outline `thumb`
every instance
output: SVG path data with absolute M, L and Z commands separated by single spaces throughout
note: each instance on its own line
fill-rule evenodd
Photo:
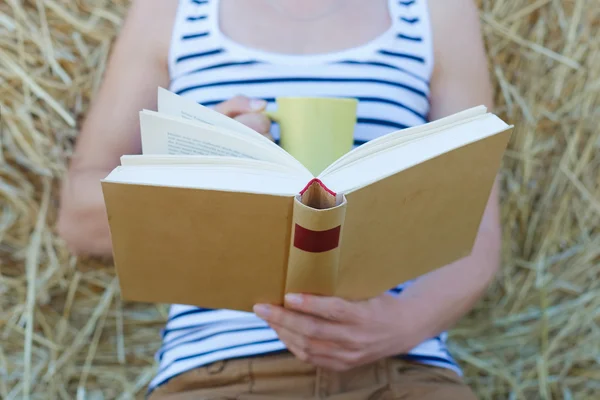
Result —
M 228 116 L 234 118 L 242 114 L 257 112 L 263 111 L 266 107 L 267 103 L 266 100 L 250 98 L 246 96 L 238 95 L 228 100 L 218 104 L 214 108 L 216 111 Z

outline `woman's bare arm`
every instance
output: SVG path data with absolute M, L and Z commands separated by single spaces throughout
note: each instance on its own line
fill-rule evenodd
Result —
M 58 224 L 58 231 L 73 252 L 95 255 L 110 255 L 112 250 L 107 220 L 100 182 L 118 164 L 121 155 L 139 153 L 141 147 L 139 133 L 139 111 L 144 108 L 155 109 L 157 86 L 167 87 L 169 83 L 167 60 L 168 49 L 177 5 L 177 1 L 147 0 L 134 0 L 112 50 L 102 84 L 92 103 L 82 127 L 67 174 L 63 183 Z
M 501 234 L 498 194 L 498 186 L 496 182 L 491 192 L 471 255 L 433 272 L 421 278 L 405 290 L 399 298 L 414 318 L 413 323 L 418 335 L 435 335 L 451 327 L 474 306 L 476 302 L 483 294 L 500 266 Z M 492 90 L 484 46 L 481 34 L 478 12 L 473 0 L 429 0 L 434 35 L 436 66 L 431 84 L 431 119 L 436 119 L 482 103 L 490 109 L 493 105 Z

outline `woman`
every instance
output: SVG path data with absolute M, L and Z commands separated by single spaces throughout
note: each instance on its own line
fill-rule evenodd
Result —
M 215 109 L 277 140 L 278 131 L 261 112 L 279 95 L 346 96 L 360 99 L 355 137 L 357 145 L 393 130 L 424 123 L 479 104 L 492 105 L 490 84 L 476 7 L 471 0 L 264 0 L 183 0 L 177 1 L 134 0 L 111 56 L 104 81 L 85 121 L 62 192 L 59 231 L 74 252 L 110 256 L 111 245 L 99 180 L 118 164 L 120 155 L 140 152 L 138 110 L 155 109 L 156 87 L 161 86 Z M 287 298 L 285 307 L 256 305 L 254 313 L 202 309 L 173 304 L 163 336 L 163 346 L 157 355 L 159 369 L 149 388 L 151 399 L 290 398 L 474 399 L 474 395 L 461 379 L 461 371 L 445 347 L 446 330 L 454 325 L 482 295 L 498 268 L 500 241 L 497 187 L 491 193 L 472 255 L 365 302 L 348 302 L 338 298 L 308 296 Z

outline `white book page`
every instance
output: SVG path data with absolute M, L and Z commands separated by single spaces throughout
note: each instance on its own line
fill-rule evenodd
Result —
M 263 194 L 282 196 L 293 196 L 300 192 L 308 182 L 304 179 L 275 171 L 257 170 L 236 166 L 210 165 L 183 165 L 140 165 L 120 166 L 113 170 L 103 181 L 116 183 L 172 187 L 201 189 Z
M 191 100 L 173 93 L 159 86 L 158 91 L 158 111 L 159 113 L 196 121 L 225 128 L 246 134 L 259 140 L 269 140 L 259 133 L 239 122 Z
M 143 155 L 202 155 L 246 158 L 266 161 L 290 167 L 303 172 L 309 171 L 285 152 L 275 151 L 263 142 L 252 139 L 243 134 L 232 131 L 190 121 L 175 117 L 160 114 L 152 111 L 145 110 L 140 113 L 140 119 L 142 150 Z
M 260 171 L 265 170 L 284 174 L 302 179 L 308 182 L 313 178 L 310 174 L 300 172 L 294 168 L 269 162 L 246 158 L 222 156 L 190 155 L 123 155 L 120 159 L 121 166 L 158 165 L 211 165 L 232 166 Z
M 326 168 L 320 175 L 321 177 L 338 170 L 362 158 L 401 144 L 447 129 L 452 126 L 459 124 L 464 124 L 465 122 L 485 115 L 487 111 L 486 106 L 477 106 L 425 124 L 396 131 L 390 133 L 370 141 L 350 151 Z
M 302 164 L 282 148 L 272 141 L 256 131 L 241 123 L 185 97 L 173 93 L 159 86 L 158 91 L 158 111 L 159 113 L 181 118 L 199 123 L 212 125 L 247 135 L 248 138 L 256 139 L 275 152 L 279 152 L 284 156 L 290 159 L 288 164 L 294 163 L 299 169 L 306 169 Z
M 511 127 L 494 114 L 486 114 L 479 118 L 475 118 L 464 124 L 456 124 L 445 129 L 438 130 L 434 133 L 416 140 L 390 147 L 385 150 L 363 157 L 341 168 L 336 169 L 324 175 L 320 178 L 326 186 L 337 192 L 348 193 L 443 154 L 458 148 L 501 132 Z
M 258 132 L 239 122 L 222 114 L 189 99 L 173 93 L 166 89 L 158 87 L 158 112 L 160 113 L 215 126 L 246 134 L 250 137 L 265 143 L 268 146 L 287 155 L 288 157 L 293 158 L 279 146 Z

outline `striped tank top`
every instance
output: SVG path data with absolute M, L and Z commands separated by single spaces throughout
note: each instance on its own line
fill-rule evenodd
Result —
M 331 53 L 310 55 L 286 55 L 249 48 L 230 39 L 219 30 L 218 0 L 180 0 L 173 32 L 168 62 L 171 81 L 169 90 L 210 107 L 239 94 L 266 100 L 271 110 L 277 96 L 322 96 L 351 97 L 359 99 L 355 132 L 355 146 L 392 131 L 425 123 L 429 109 L 429 81 L 433 66 L 433 47 L 426 0 L 389 0 L 389 8 L 392 24 L 390 28 L 368 43 L 349 49 Z M 191 369 L 217 361 L 286 351 L 285 346 L 270 327 L 253 313 L 225 310 L 206 309 L 185 305 L 171 305 L 167 323 L 162 332 L 163 344 L 155 356 L 160 366 L 149 386 L 150 391 L 175 376 Z M 445 346 L 447 334 L 443 333 L 422 343 L 401 357 L 455 370 L 462 373 Z M 410 281 L 390 289 L 390 293 L 398 296 Z M 276 141 L 280 137 L 276 122 L 270 130 Z

